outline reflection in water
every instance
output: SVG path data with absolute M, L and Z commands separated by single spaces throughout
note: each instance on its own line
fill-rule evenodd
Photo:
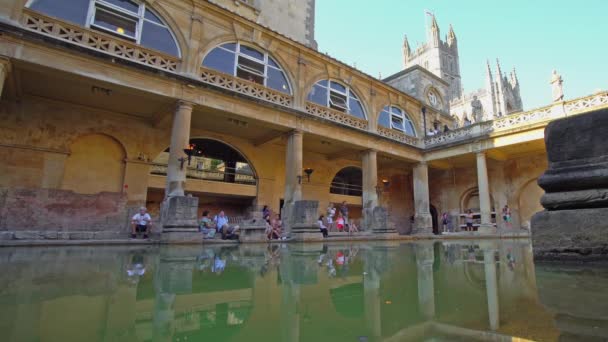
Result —
M 0 250 L 0 263 L 3 271 L 0 275 L 0 340 L 6 341 L 368 341 L 451 340 L 511 340 L 511 336 L 524 339 L 545 341 L 568 340 L 605 340 L 608 336 L 608 271 L 604 268 L 573 268 L 533 264 L 531 248 L 527 241 L 485 241 L 472 241 L 400 243 L 289 244 L 200 247 L 119 247 L 7 248 Z

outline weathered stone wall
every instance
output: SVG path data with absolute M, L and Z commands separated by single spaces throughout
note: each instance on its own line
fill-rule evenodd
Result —
M 127 236 L 129 220 L 126 196 L 121 193 L 102 192 L 97 194 L 78 194 L 71 191 L 52 189 L 0 188 L 0 232 L 2 239 L 102 239 L 123 238 Z

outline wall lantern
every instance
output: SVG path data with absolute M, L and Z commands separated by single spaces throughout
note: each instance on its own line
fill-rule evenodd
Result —
M 310 183 L 310 177 L 311 175 L 314 171 L 314 169 L 310 168 L 305 168 L 304 170 L 304 174 L 305 172 L 307 178 L 307 182 Z M 297 176 L 298 180 L 298 184 L 301 184 L 302 182 L 302 176 L 300 175 Z
M 389 189 L 390 183 L 391 182 L 387 179 L 382 179 L 382 186 L 376 186 L 376 190 L 379 197 L 383 192 L 385 192 Z
M 183 170 L 185 160 L 186 161 L 188 162 L 188 166 L 190 166 L 192 157 L 194 155 L 200 155 L 202 154 L 202 150 L 198 149 L 197 148 L 195 144 L 189 144 L 186 148 L 182 149 L 187 156 L 187 158 L 182 157 L 177 160 L 180 162 L 180 170 Z

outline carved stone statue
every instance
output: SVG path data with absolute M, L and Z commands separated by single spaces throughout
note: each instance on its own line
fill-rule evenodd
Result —
M 473 118 L 475 122 L 479 122 L 483 121 L 483 109 L 481 101 L 479 100 L 477 96 L 473 96 L 473 99 L 471 103 L 472 115 Z
M 563 81 L 562 76 L 558 74 L 556 70 L 554 69 L 552 73 L 551 83 L 552 87 L 552 98 L 554 102 L 563 101 L 564 96 L 563 89 Z

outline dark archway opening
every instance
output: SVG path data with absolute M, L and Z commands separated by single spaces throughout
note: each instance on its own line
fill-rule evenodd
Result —
M 190 163 L 187 167 L 186 178 L 233 183 L 248 184 L 255 185 L 257 178 L 253 169 L 245 157 L 238 151 L 229 145 L 217 140 L 201 138 L 190 139 L 190 144 L 195 145 L 195 151 Z M 155 159 L 151 174 L 166 175 L 167 170 L 166 166 L 169 158 L 169 147 Z
M 330 193 L 335 194 L 355 196 L 362 196 L 362 170 L 357 167 L 345 167 L 338 172 L 333 179 L 331 185 L 330 189 Z
M 431 215 L 432 221 L 433 234 L 437 235 L 439 234 L 438 217 L 438 212 L 436 208 L 432 205 L 431 204 L 429 210 Z

